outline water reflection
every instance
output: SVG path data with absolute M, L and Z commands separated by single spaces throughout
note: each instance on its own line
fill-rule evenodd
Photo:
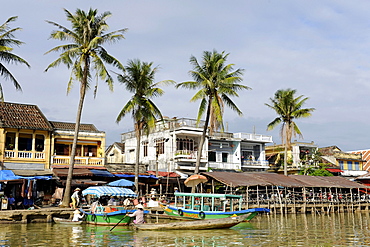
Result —
M 56 224 L 45 224 L 41 223 L 24 225 L 17 224 L 11 225 L 1 225 L 0 238 L 0 246 L 86 246 L 145 246 L 243 246 L 370 246 L 370 235 L 369 228 L 370 214 L 366 213 L 350 213 L 303 215 L 305 214 L 289 215 L 265 215 L 254 218 L 251 223 L 242 223 L 230 229 L 218 230 L 188 231 L 134 231 L 128 227 L 117 227 L 111 231 L 111 227 L 105 226 L 82 225 L 76 226 Z

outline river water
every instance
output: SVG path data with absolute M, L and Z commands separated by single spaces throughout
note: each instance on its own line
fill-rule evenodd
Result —
M 56 246 L 132 246 L 172 246 L 370 246 L 370 213 L 342 213 L 307 215 L 302 214 L 278 215 L 264 215 L 258 216 L 249 223 L 242 223 L 230 229 L 220 230 L 186 231 L 134 231 L 127 227 L 117 227 L 110 231 L 111 227 L 84 225 L 75 226 L 50 223 L 16 224 L 6 224 L 0 225 L 0 246 L 45 246 L 49 247 Z

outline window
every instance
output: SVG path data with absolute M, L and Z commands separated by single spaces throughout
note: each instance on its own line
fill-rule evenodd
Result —
M 347 164 L 348 170 L 353 170 L 352 163 L 352 161 L 347 161 Z
M 208 161 L 215 162 L 216 162 L 216 152 L 211 151 L 209 152 L 208 153 Z
M 148 141 L 144 141 L 143 143 L 142 141 L 143 147 L 143 153 L 144 157 L 147 157 L 148 155 Z
M 155 144 L 157 156 L 159 154 L 164 154 L 164 144 L 165 140 L 164 139 L 160 139 L 155 141 L 156 144 Z
M 7 150 L 11 150 L 15 149 L 15 138 L 16 134 L 11 132 L 7 132 L 9 133 L 6 133 L 6 148 Z
M 69 156 L 69 145 L 63 144 L 55 144 L 55 155 L 65 155 Z
M 339 161 L 339 165 L 341 170 L 344 170 L 344 165 L 343 161 Z
M 32 151 L 32 135 L 30 134 L 24 134 L 20 133 L 19 135 L 18 142 L 18 150 L 23 151 Z
M 88 146 L 84 146 L 84 150 L 85 156 L 92 157 L 97 157 L 97 147 L 92 145 L 86 145 Z
M 186 138 L 180 139 L 182 138 L 177 138 L 176 141 L 176 146 L 177 150 L 187 150 L 194 151 L 194 140 Z
M 354 165 L 355 163 L 355 170 L 358 170 L 356 171 L 360 170 L 359 162 L 355 162 Z
M 228 153 L 222 153 L 222 162 L 228 162 Z
M 35 144 L 35 150 L 39 152 L 43 152 L 44 150 L 44 136 L 42 135 L 36 135 Z

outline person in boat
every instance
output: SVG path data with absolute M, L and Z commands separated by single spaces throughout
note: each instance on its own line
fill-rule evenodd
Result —
M 142 204 L 137 204 L 139 205 L 136 205 L 137 210 L 134 213 L 130 214 L 126 214 L 126 216 L 133 217 L 135 217 L 134 223 L 137 224 L 141 224 L 145 223 L 144 218 L 144 208 Z
M 80 188 L 76 188 L 74 191 L 74 192 L 71 197 L 72 203 L 72 208 L 75 209 L 79 206 L 80 198 L 79 191 L 80 193 Z
M 113 206 L 116 200 L 115 200 L 114 196 L 111 196 L 109 200 L 108 201 L 107 205 L 109 206 Z
M 72 221 L 74 222 L 78 221 L 84 217 L 84 214 L 81 215 L 79 210 L 77 208 L 74 212 L 74 213 Z

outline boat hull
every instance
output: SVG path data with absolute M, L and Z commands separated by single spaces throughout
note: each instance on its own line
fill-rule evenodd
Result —
M 230 217 L 226 218 L 216 219 L 201 220 L 185 221 L 187 222 L 181 221 L 172 223 L 160 224 L 146 224 L 134 225 L 135 230 L 151 230 L 149 231 L 156 230 L 199 230 L 220 229 L 229 228 L 234 226 L 244 221 L 247 217 L 247 215 L 242 215 L 240 216 Z
M 261 208 L 250 209 L 237 211 L 224 212 L 220 211 L 204 211 L 185 209 L 177 207 L 167 206 L 164 210 L 164 212 L 168 215 L 179 217 L 194 219 L 204 220 L 207 219 L 219 219 L 238 216 L 245 215 L 247 215 L 245 219 L 245 221 L 249 221 L 255 217 L 258 213 L 263 212 L 269 212 L 269 209 Z
M 69 219 L 60 218 L 56 217 L 53 217 L 53 221 L 58 224 L 76 225 L 79 225 L 83 223 L 83 221 L 72 221 Z
M 117 211 L 109 213 L 98 213 L 94 214 L 89 212 L 84 212 L 86 217 L 85 219 L 86 223 L 96 225 L 114 226 L 118 224 L 118 226 L 123 226 L 127 225 L 131 223 L 131 217 L 125 215 L 130 212 L 126 211 L 128 210 L 120 210 L 122 211 Z

